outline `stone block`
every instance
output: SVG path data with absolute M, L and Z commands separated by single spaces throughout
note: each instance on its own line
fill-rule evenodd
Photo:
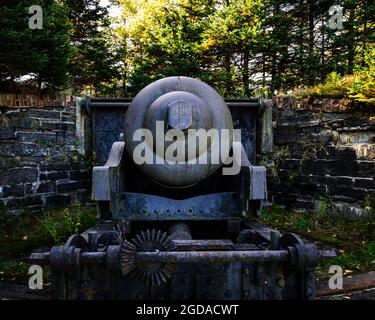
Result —
M 13 168 L 15 169 L 10 169 L 4 172 L 0 173 L 0 185 L 11 185 L 28 182 L 36 181 L 38 177 L 38 169 L 34 168 Z
M 56 133 L 57 143 L 60 145 L 71 145 L 73 146 L 77 144 L 77 140 L 76 133 L 73 131 L 69 131 L 57 130 Z
M 374 178 L 355 178 L 353 186 L 356 188 L 374 189 L 375 189 L 375 183 Z
M 68 122 L 52 121 L 48 121 L 40 120 L 40 124 L 38 128 L 43 128 L 46 130 L 56 130 L 71 131 L 75 131 L 75 129 L 76 127 L 74 122 Z
M 0 128 L 0 140 L 10 140 L 15 139 L 15 129 L 13 128 Z
M 347 220 L 356 220 L 367 219 L 368 217 L 368 212 L 364 209 L 354 205 L 350 205 L 345 203 L 334 203 L 333 206 L 333 214 L 337 216 L 342 216 Z
M 358 160 L 357 163 L 358 177 L 366 177 L 368 178 L 375 177 L 375 161 Z
M 274 130 L 274 140 L 276 145 L 283 145 L 291 143 L 294 143 L 301 138 L 301 129 L 295 126 L 277 126 Z
M 79 180 L 81 181 L 77 181 L 78 185 L 79 188 L 82 189 L 91 188 L 92 184 L 91 180 Z
M 53 181 L 45 181 L 38 183 L 38 188 L 37 186 L 36 192 L 41 193 L 51 193 L 56 191 L 56 183 Z
M 331 195 L 332 201 L 335 202 L 353 203 L 357 203 L 358 201 L 358 200 L 352 197 L 349 197 L 341 195 Z
M 33 206 L 28 206 L 27 208 L 27 212 L 30 213 L 38 213 L 43 210 L 43 205 L 31 205 Z
M 90 201 L 90 190 L 86 189 L 80 189 L 73 193 L 74 198 L 74 202 L 79 203 L 85 203 L 89 201 Z
M 276 204 L 282 205 L 288 208 L 291 208 L 294 204 L 296 202 L 297 196 L 296 194 L 290 194 L 276 193 L 272 193 L 271 198 L 273 203 L 278 203 Z
M 8 157 L 0 156 L 0 171 L 5 171 L 10 168 L 19 167 L 23 166 L 21 165 L 22 161 L 20 157 Z M 0 145 L 0 150 L 1 148 L 1 143 Z
M 40 180 L 50 180 L 55 181 L 60 179 L 64 179 L 68 178 L 68 171 L 54 171 L 50 172 L 46 172 L 40 173 Z
M 56 143 L 56 133 L 52 132 L 51 133 L 39 132 L 32 132 L 16 131 L 16 136 L 19 141 L 26 142 L 34 142 L 44 144 Z
M 60 120 L 61 116 L 60 117 L 60 112 L 55 110 L 50 110 L 43 108 L 44 109 L 39 108 L 37 109 L 29 109 L 27 110 L 27 114 L 29 117 L 40 118 L 47 119 L 45 118 L 51 119 Z
M 76 190 L 79 188 L 79 183 L 75 181 L 60 181 L 56 183 L 57 191 L 60 193 L 68 192 Z
M 20 197 L 24 196 L 25 190 L 24 184 L 20 184 L 9 186 L 0 186 L 0 196 L 1 198 L 14 197 Z
M 90 178 L 90 175 L 88 170 L 74 170 L 69 172 L 69 176 L 70 180 L 86 180 Z
M 325 176 L 323 179 L 324 183 L 329 186 L 334 187 L 344 187 L 349 188 L 353 187 L 353 178 L 349 177 L 343 177 L 329 176 Z
M 307 211 L 311 211 L 311 212 L 315 210 L 315 202 L 313 198 L 302 198 L 298 197 L 293 205 L 293 208 L 299 210 Z
M 366 164 L 361 165 L 361 170 L 357 161 L 351 161 L 321 160 L 306 160 L 302 165 L 302 173 L 305 174 L 326 175 L 337 176 L 343 176 L 360 177 L 371 172 L 375 172 L 375 167 L 372 168 Z
M 344 186 L 328 186 L 328 190 L 329 194 L 333 195 L 337 195 L 344 196 L 357 199 L 360 200 L 364 200 L 367 194 L 366 190 L 362 189 L 353 188 L 349 188 Z
M 55 194 L 53 195 L 44 195 L 43 198 L 44 206 L 47 207 L 62 207 L 71 204 L 71 196 L 68 194 Z
M 0 152 L 1 158 L 6 157 L 14 157 L 18 156 L 17 151 L 17 145 L 13 144 L 15 143 L 5 142 L 0 142 Z
M 28 117 L 26 113 L 17 109 L 18 110 L 13 110 L 6 112 L 6 113 L 3 117 L 2 125 L 11 128 L 24 128 L 28 129 L 35 128 L 39 126 L 39 120 Z
M 52 162 L 54 163 L 49 162 L 45 162 L 41 164 L 40 165 L 40 170 L 41 172 L 56 171 L 69 171 L 70 169 L 70 167 L 68 163 L 60 162 Z
M 65 122 L 75 122 L 76 119 L 75 112 L 71 112 L 63 111 L 61 114 L 61 120 Z
M 5 201 L 5 207 L 8 208 L 12 208 L 29 206 L 34 205 L 41 205 L 42 203 L 41 196 L 39 195 L 29 195 L 31 196 L 21 197 L 16 197 L 6 198 Z

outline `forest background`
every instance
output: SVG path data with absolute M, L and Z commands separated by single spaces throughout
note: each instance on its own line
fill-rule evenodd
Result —
M 347 97 L 359 102 L 375 103 L 375 35 L 374 30 L 375 2 L 367 0 L 156 0 L 0 0 L 0 92 L 29 93 L 56 92 L 68 94 L 113 97 L 134 97 L 143 87 L 159 78 L 178 75 L 198 78 L 214 87 L 224 97 L 269 97 L 282 94 L 309 96 Z M 28 11 L 31 5 L 39 5 L 43 10 L 43 27 L 39 29 L 29 28 L 29 21 L 33 14 Z

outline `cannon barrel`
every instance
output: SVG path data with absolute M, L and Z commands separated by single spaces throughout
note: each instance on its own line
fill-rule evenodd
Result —
M 156 181 L 163 185 L 171 187 L 186 187 L 198 183 L 216 172 L 229 157 L 229 153 L 233 143 L 233 121 L 228 107 L 223 98 L 210 86 L 198 80 L 186 77 L 169 77 L 152 83 L 139 92 L 130 104 L 126 113 L 124 131 L 125 147 L 131 159 L 137 164 L 139 169 Z M 138 152 L 140 145 L 144 153 Z M 245 103 L 240 101 L 234 102 L 238 104 Z M 107 103 L 99 101 L 95 103 Z

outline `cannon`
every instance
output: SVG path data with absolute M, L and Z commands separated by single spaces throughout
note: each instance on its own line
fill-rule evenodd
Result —
M 252 164 L 249 159 L 249 148 L 244 147 L 249 136 L 241 137 L 241 128 L 235 128 L 228 104 L 262 106 L 263 101 L 225 101 L 213 88 L 198 80 L 185 77 L 171 77 L 156 81 L 145 88 L 131 101 L 125 116 L 124 131 L 112 145 L 107 162 L 103 165 L 94 167 L 92 175 L 92 198 L 96 203 L 100 222 L 80 235 L 72 235 L 63 246 L 53 247 L 50 252 L 31 254 L 31 261 L 51 265 L 53 297 L 57 299 L 189 299 L 252 300 L 313 299 L 315 292 L 314 269 L 321 259 L 334 256 L 334 252 L 318 250 L 315 244 L 305 242 L 295 234 L 284 234 L 259 224 L 257 217 L 263 204 L 267 199 L 266 168 Z M 97 104 L 107 105 L 124 103 L 97 100 Z

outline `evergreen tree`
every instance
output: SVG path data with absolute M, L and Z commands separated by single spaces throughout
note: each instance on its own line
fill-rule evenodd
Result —
M 70 40 L 74 48 L 74 52 L 71 63 L 69 67 L 71 81 L 70 84 L 74 94 L 79 94 L 84 91 L 91 94 L 100 94 L 101 90 L 105 90 L 105 83 L 110 81 L 117 76 L 117 71 L 115 68 L 115 56 L 111 50 L 109 29 L 110 21 L 107 8 L 100 7 L 100 0 L 62 0 L 68 12 L 68 16 L 73 29 Z
M 366 53 L 374 42 L 374 2 L 367 0 L 320 0 L 169 0 L 154 1 L 147 0 L 120 0 L 126 22 L 121 36 L 127 42 L 127 92 L 135 94 L 143 87 L 157 78 L 173 75 L 184 75 L 198 77 L 215 87 L 223 95 L 228 96 L 272 95 L 274 91 L 286 91 L 297 87 L 314 86 L 323 82 L 334 71 L 341 75 L 352 74 L 360 65 L 364 66 Z M 343 6 L 344 29 L 340 30 L 332 30 L 329 26 L 330 15 L 329 10 L 334 4 Z
M 1 91 L 12 92 L 17 90 L 17 83 L 14 81 L 23 76 L 28 75 L 32 77 L 33 83 L 37 86 L 39 90 L 44 87 L 56 90 L 60 90 L 66 87 L 68 76 L 68 65 L 71 54 L 71 48 L 69 44 L 69 35 L 70 29 L 64 9 L 58 1 L 48 0 L 8 0 L 4 0 L 0 8 L 0 71 Z M 43 10 L 43 29 L 33 29 L 29 28 L 29 19 L 32 15 L 28 13 L 29 9 L 33 5 L 40 5 Z

